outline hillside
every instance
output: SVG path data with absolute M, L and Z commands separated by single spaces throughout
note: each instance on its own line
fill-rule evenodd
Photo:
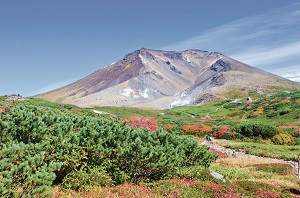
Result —
M 143 48 L 126 55 L 124 58 L 77 81 L 71 84 L 53 91 L 36 96 L 37 97 L 52 101 L 73 104 L 84 107 L 101 106 L 120 106 L 143 107 L 164 109 L 176 106 L 200 104 L 210 102 L 216 99 L 224 100 L 228 98 L 224 95 L 231 87 L 241 89 L 246 96 L 249 92 L 265 93 L 275 87 L 295 89 L 300 89 L 300 84 L 296 83 L 275 75 L 245 64 L 218 53 L 192 49 L 177 52 L 175 51 L 169 51 L 151 50 Z
M 42 99 L 33 99 L 12 101 L 0 97 L 0 153 L 2 157 L 0 161 L 0 197 L 7 197 L 122 197 L 134 196 L 139 197 L 296 197 L 300 192 L 300 184 L 297 175 L 300 147 L 299 119 L 300 91 L 280 92 L 273 96 L 252 101 L 226 101 L 212 105 L 179 107 L 168 110 L 148 110 L 135 108 L 101 107 L 95 108 L 112 114 L 97 114 L 90 109 L 50 102 Z M 203 142 L 206 135 L 214 135 L 213 143 Z M 261 114 L 253 116 L 259 107 Z M 204 118 L 207 113 L 211 113 L 211 118 Z M 285 137 L 282 143 L 276 137 Z M 233 156 L 233 148 L 237 151 L 237 156 Z M 244 119 L 242 115 L 249 115 Z M 293 160 L 288 162 L 283 160 Z

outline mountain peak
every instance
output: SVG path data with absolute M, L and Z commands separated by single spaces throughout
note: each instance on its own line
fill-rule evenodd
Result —
M 299 84 L 292 82 L 288 80 L 232 59 L 217 52 L 212 52 L 196 49 L 189 49 L 182 51 L 168 51 L 147 49 L 142 47 L 142 48 L 128 54 L 118 61 L 106 67 L 95 72 L 88 76 L 62 88 L 43 94 L 36 96 L 38 97 L 59 102 L 75 104 L 81 106 L 129 106 L 159 108 L 169 108 L 173 106 L 184 105 L 193 105 L 199 103 L 212 101 L 217 98 L 222 99 L 226 99 L 222 93 L 226 91 L 228 87 L 234 87 L 242 89 L 246 92 L 255 91 L 261 93 L 268 90 L 273 86 L 300 88 Z

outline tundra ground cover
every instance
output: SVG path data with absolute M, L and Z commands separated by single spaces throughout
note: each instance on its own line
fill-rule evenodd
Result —
M 7 102 L 3 99 L 1 107 L 9 109 L 1 113 L 0 133 L 1 157 L 1 174 L 0 187 L 9 196 L 50 195 L 54 197 L 64 196 L 77 197 L 193 197 L 289 197 L 296 196 L 295 192 L 299 192 L 299 182 L 291 175 L 288 167 L 266 161 L 260 161 L 245 159 L 228 158 L 228 154 L 204 147 L 199 148 L 198 144 L 181 135 L 193 137 L 204 130 L 214 132 L 224 132 L 220 138 L 230 138 L 232 141 L 217 140 L 222 144 L 232 148 L 245 150 L 253 155 L 272 157 L 282 159 L 295 159 L 300 153 L 300 145 L 275 145 L 271 140 L 273 135 L 279 133 L 290 133 L 297 141 L 297 127 L 300 127 L 297 92 L 290 92 L 266 99 L 260 99 L 251 103 L 243 102 L 236 104 L 229 101 L 202 107 L 179 107 L 163 111 L 120 108 L 108 107 L 98 109 L 119 115 L 113 119 L 105 115 L 97 115 L 89 109 L 81 108 L 71 105 L 64 105 L 35 99 L 19 102 Z M 228 182 L 222 183 L 212 178 L 206 168 L 211 163 L 211 169 L 224 175 Z M 252 116 L 259 107 L 263 112 L 257 116 Z M 219 159 L 215 163 L 212 153 L 219 155 Z M 120 122 L 120 118 L 127 119 L 127 124 Z M 235 134 L 244 135 L 243 139 Z M 206 118 L 206 114 L 210 114 L 211 118 Z M 21 172 L 30 173 L 24 176 Z M 155 131 L 156 127 L 163 128 Z M 264 126 L 259 124 L 264 121 Z
M 218 144 L 219 144 L 226 147 L 234 149 L 241 149 L 245 151 L 250 154 L 258 156 L 274 158 L 286 160 L 297 160 L 299 159 L 300 151 L 300 146 L 277 145 L 269 144 L 264 144 L 252 142 L 236 142 L 230 141 L 216 140 Z
M 290 192 L 291 189 L 298 190 L 300 186 L 300 182 L 296 180 L 289 171 L 287 172 L 284 170 L 290 170 L 288 166 L 279 164 L 275 164 L 267 160 L 261 159 L 257 159 L 253 160 L 248 158 L 222 158 L 213 163 L 212 164 L 211 169 L 222 173 L 225 177 L 227 181 L 223 183 L 210 176 L 208 171 L 203 168 L 187 168 L 180 171 L 176 178 L 147 183 L 131 184 L 125 184 L 115 187 L 100 187 L 87 192 L 78 192 L 70 190 L 63 190 L 56 187 L 53 197 L 63 196 L 78 197 L 84 196 L 93 197 L 188 197 L 246 197 L 295 197 L 298 195 Z M 257 170 L 257 167 L 284 167 L 280 169 L 285 171 L 270 171 L 264 168 Z

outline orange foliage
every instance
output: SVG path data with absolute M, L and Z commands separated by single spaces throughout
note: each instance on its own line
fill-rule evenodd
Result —
M 10 110 L 8 109 L 10 108 L 0 107 L 0 113 L 4 112 L 8 112 Z
M 175 128 L 178 126 L 175 124 L 165 124 L 163 125 L 166 130 Z
M 199 133 L 206 132 L 210 132 L 212 131 L 212 127 L 210 126 L 206 126 L 208 125 L 201 124 L 201 127 L 193 125 L 183 125 L 182 129 L 187 133 Z

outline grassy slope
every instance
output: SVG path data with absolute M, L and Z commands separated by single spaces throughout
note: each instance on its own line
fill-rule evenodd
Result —
M 180 176 L 176 178 L 148 183 L 130 184 L 125 184 L 114 187 L 99 187 L 87 192 L 77 192 L 70 190 L 64 190 L 57 187 L 55 188 L 53 197 L 61 196 L 76 197 L 81 197 L 85 196 L 92 197 L 139 197 L 187 197 L 185 198 L 194 197 L 273 197 L 279 196 L 282 197 L 294 197 L 295 195 L 288 190 L 291 189 L 300 189 L 300 181 L 295 179 L 292 175 L 292 170 L 290 166 L 279 164 L 275 164 L 267 160 L 260 159 L 238 158 L 223 158 L 212 164 L 211 169 L 220 173 L 226 178 L 226 184 L 212 178 L 203 168 L 199 167 L 182 170 Z
M 228 148 L 239 149 L 245 150 L 247 153 L 258 156 L 267 157 L 286 160 L 299 160 L 300 154 L 300 145 L 296 146 L 281 145 L 265 144 L 253 142 L 236 142 L 225 140 L 215 140 L 217 143 Z
M 245 159 L 228 158 L 220 159 L 211 166 L 212 169 L 224 175 L 228 182 L 223 184 L 208 177 L 199 170 L 185 170 L 181 178 L 159 181 L 151 183 L 127 184 L 115 187 L 99 187 L 87 192 L 77 192 L 69 190 L 63 190 L 56 186 L 53 197 L 58 196 L 80 197 L 84 196 L 91 197 L 130 197 L 134 196 L 139 197 L 162 197 L 166 196 L 189 197 L 214 197 L 224 195 L 236 194 L 236 195 L 252 197 L 258 195 L 266 196 L 277 195 L 284 197 L 291 197 L 294 195 L 288 191 L 289 188 L 300 189 L 300 182 L 293 177 L 288 167 L 283 169 L 276 166 L 279 166 L 266 161 L 253 161 L 253 159 Z M 101 107 L 97 107 L 93 109 L 104 111 L 124 117 L 131 116 L 137 114 L 148 117 L 154 117 L 158 119 L 181 119 L 187 122 L 195 122 L 208 113 L 215 118 L 226 116 L 225 120 L 217 121 L 213 121 L 219 124 L 225 124 L 233 120 L 237 121 L 241 121 L 239 117 L 227 116 L 237 112 L 247 113 L 244 109 L 230 110 L 225 108 L 221 105 L 207 105 L 202 107 L 198 106 L 194 107 L 179 107 L 164 111 L 152 111 L 133 108 Z M 291 158 L 295 154 L 300 153 L 300 147 L 290 146 L 267 145 L 256 143 L 239 142 L 226 145 L 233 148 L 242 148 L 253 154 L 271 157 L 282 158 L 286 157 Z M 257 122 L 262 120 L 277 123 L 285 123 L 297 121 L 295 117 L 298 113 L 294 111 L 284 115 L 271 118 L 267 118 L 265 114 L 255 118 L 248 118 L 244 121 Z M 33 99 L 26 101 L 32 104 L 40 106 L 56 108 L 62 108 L 59 104 L 39 99 Z M 91 113 L 90 109 L 81 108 L 83 113 Z M 79 108 L 73 105 L 69 106 L 65 105 L 66 108 Z M 215 113 L 215 109 L 221 107 L 219 111 Z M 286 106 L 291 106 L 291 104 L 286 104 Z M 163 117 L 161 113 L 166 113 Z

